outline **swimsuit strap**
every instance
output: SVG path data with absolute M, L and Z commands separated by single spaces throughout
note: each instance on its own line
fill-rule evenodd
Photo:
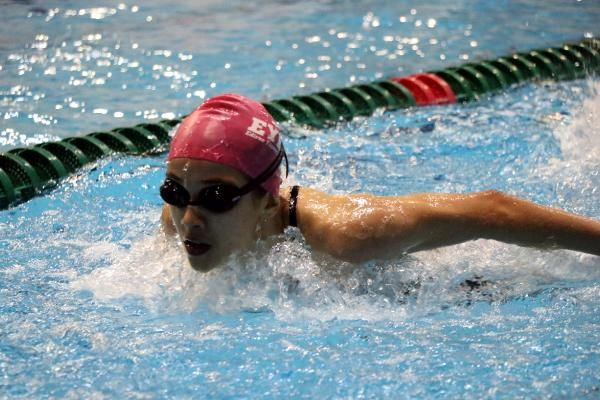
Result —
M 289 226 L 296 227 L 297 227 L 297 216 L 296 212 L 297 204 L 297 198 L 299 191 L 300 187 L 296 185 L 294 185 L 291 190 L 290 192 L 289 209 Z

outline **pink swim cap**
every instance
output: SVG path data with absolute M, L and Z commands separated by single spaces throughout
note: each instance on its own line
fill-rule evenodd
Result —
M 276 123 L 263 105 L 256 101 L 237 94 L 223 94 L 207 100 L 183 120 L 172 139 L 167 161 L 177 158 L 187 158 L 210 161 L 232 167 L 251 178 L 255 178 L 266 170 L 280 154 L 282 144 Z M 264 189 L 275 196 L 279 193 L 281 178 L 278 167 L 273 174 L 261 184 Z

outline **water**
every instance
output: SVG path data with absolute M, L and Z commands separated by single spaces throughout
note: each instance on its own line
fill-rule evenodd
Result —
M 314 255 L 295 230 L 290 230 L 264 253 L 234 258 L 220 270 L 201 276 L 188 268 L 178 244 L 165 239 L 156 231 L 161 203 L 156 193 L 164 173 L 164 157 L 113 157 L 87 167 L 48 194 L 0 214 L 0 398 L 282 398 L 598 398 L 599 389 L 600 260 L 596 257 L 565 251 L 542 252 L 483 240 L 416 254 L 392 262 L 367 264 L 358 268 Z M 600 13 L 595 2 L 454 2 L 450 5 L 371 2 L 317 2 L 267 2 L 258 6 L 241 3 L 203 2 L 202 8 L 189 3 L 112 3 L 95 8 L 73 1 L 52 9 L 40 2 L 3 3 L 0 46 L 1 150 L 187 112 L 205 97 L 232 89 L 264 100 L 456 64 L 468 59 L 503 55 L 511 51 L 556 44 L 594 32 Z M 474 104 L 423 108 L 379 114 L 320 131 L 284 126 L 292 173 L 287 184 L 299 183 L 335 193 L 367 191 L 385 195 L 427 191 L 463 192 L 495 188 L 599 219 L 600 81 L 588 79 L 572 82 L 527 84 Z M 472 290 L 464 283 L 477 277 L 488 284 Z

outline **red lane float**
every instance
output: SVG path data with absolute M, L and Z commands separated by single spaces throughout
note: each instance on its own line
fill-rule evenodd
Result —
M 389 79 L 404 86 L 414 95 L 417 105 L 433 105 L 455 103 L 456 97 L 450 85 L 444 80 L 436 75 L 429 73 L 420 73 L 402 77 L 394 77 Z

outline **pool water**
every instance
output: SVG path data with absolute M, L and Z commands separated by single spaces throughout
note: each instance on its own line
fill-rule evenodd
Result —
M 164 172 L 164 153 L 141 157 L 115 156 L 86 167 L 46 195 L 0 213 L 0 398 L 599 398 L 600 389 L 600 258 L 570 251 L 541 251 L 482 240 L 410 255 L 394 261 L 353 266 L 313 254 L 297 231 L 291 228 L 271 246 L 259 245 L 256 252 L 234 256 L 220 269 L 203 275 L 189 269 L 178 243 L 157 232 L 161 203 L 157 194 Z M 130 3 L 108 2 L 95 7 L 74 0 L 50 9 L 44 2 L 2 2 L 0 46 L 0 150 L 187 113 L 207 96 L 232 90 L 264 100 L 447 66 L 593 35 L 600 17 L 600 7 L 593 2 L 433 2 L 335 1 L 204 2 L 201 8 L 191 1 Z M 297 183 L 335 193 L 367 191 L 385 196 L 415 192 L 467 192 L 493 188 L 600 219 L 600 139 L 600 80 L 589 78 L 571 82 L 541 82 L 522 85 L 476 103 L 381 112 L 322 130 L 283 125 L 291 172 L 286 184 Z

